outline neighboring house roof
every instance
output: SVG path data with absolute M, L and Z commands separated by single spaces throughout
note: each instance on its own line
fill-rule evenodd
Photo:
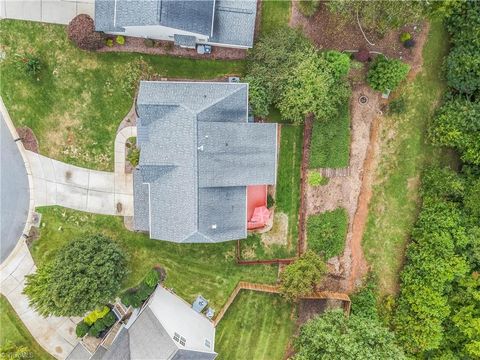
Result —
M 248 85 L 236 83 L 168 82 L 141 82 L 137 102 L 138 119 L 137 124 L 137 143 L 141 150 L 139 166 L 134 172 L 134 229 L 150 231 L 150 238 L 178 242 L 215 242 L 245 238 L 247 234 L 246 203 L 246 190 L 248 185 L 274 184 L 276 177 L 276 152 L 277 130 L 276 124 L 248 123 Z
M 68 356 L 66 360 L 161 360 L 165 359 L 190 360 L 213 360 L 218 355 L 214 352 L 215 330 L 212 322 L 202 315 L 193 310 L 190 305 L 159 285 L 148 302 L 139 312 L 133 314 L 127 325 L 121 329 L 112 344 L 108 349 L 102 346 L 98 347 L 94 354 L 91 354 L 79 343 Z
M 253 43 L 256 13 L 256 0 L 133 0 L 95 0 L 95 25 L 97 31 L 114 32 L 124 32 L 126 27 L 133 26 L 146 26 L 159 25 L 208 37 L 210 42 L 231 45 L 251 47 Z

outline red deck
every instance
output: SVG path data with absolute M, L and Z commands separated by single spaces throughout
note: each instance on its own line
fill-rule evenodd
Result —
M 247 186 L 247 221 L 251 220 L 255 208 L 263 206 L 267 206 L 267 185 L 254 185 L 250 186 Z

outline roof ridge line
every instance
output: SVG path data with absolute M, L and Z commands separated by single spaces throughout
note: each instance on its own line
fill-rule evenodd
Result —
M 231 93 L 227 95 L 222 97 L 216 101 L 202 108 L 196 112 L 196 116 L 197 115 L 201 113 L 211 107 L 217 104 L 235 94 L 241 90 L 242 88 L 243 90 L 243 86 L 239 86 L 236 90 Z M 247 83 L 233 83 L 236 85 L 248 85 Z M 247 87 L 248 90 L 248 86 Z

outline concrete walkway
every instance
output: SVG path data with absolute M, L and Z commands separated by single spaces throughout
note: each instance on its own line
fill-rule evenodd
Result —
M 59 359 L 65 359 L 68 354 L 78 342 L 75 336 L 75 324 L 80 319 L 63 317 L 52 317 L 44 318 L 28 306 L 28 299 L 22 293 L 24 287 L 25 275 L 35 272 L 36 268 L 27 246 L 23 237 L 20 237 L 15 247 L 8 257 L 0 265 L 0 291 L 8 300 L 24 324 L 39 344 L 47 351 Z M 16 143 L 26 168 L 30 194 L 33 194 L 33 181 L 26 151 L 22 143 L 19 141 Z M 1 98 L 0 99 L 0 112 L 10 133 L 13 138 L 18 138 L 18 134 L 13 124 Z M 27 233 L 32 224 L 32 218 L 34 207 L 33 197 L 30 197 L 28 213 L 26 221 L 24 225 L 23 233 Z M 1 191 L 5 191 L 2 187 Z
M 118 133 L 115 142 L 115 173 L 98 171 L 82 168 L 57 161 L 27 150 L 27 155 L 31 168 L 33 179 L 33 190 L 35 206 L 43 206 L 56 205 L 83 211 L 108 215 L 133 216 L 133 174 L 125 174 L 125 143 L 128 138 L 136 135 L 136 127 L 125 127 Z
M 30 199 L 27 219 L 23 232 L 27 233 L 32 224 L 32 215 L 35 206 L 52 205 L 59 205 L 85 211 L 90 211 L 103 214 L 120 215 L 133 215 L 133 187 L 132 174 L 125 174 L 125 143 L 128 138 L 136 135 L 136 127 L 132 126 L 121 129 L 117 135 L 115 142 L 115 173 L 103 172 L 80 168 L 57 161 L 26 150 L 20 141 L 16 142 L 25 165 L 29 185 Z M 25 276 L 34 273 L 36 269 L 33 259 L 23 237 L 20 237 L 17 244 L 6 260 L 0 264 L 0 291 L 8 300 L 21 320 L 38 343 L 48 352 L 60 360 L 65 359 L 78 342 L 75 333 L 75 326 L 82 318 L 68 317 L 43 317 L 29 306 L 27 297 L 22 294 L 25 284 Z M 9 131 L 14 138 L 19 138 L 16 130 L 0 97 L 0 111 Z M 119 212 L 117 204 L 122 204 Z
M 95 6 L 95 0 L 0 0 L 0 18 L 4 18 L 35 21 L 42 22 L 67 25 L 77 14 L 87 14 L 94 18 Z
M 37 270 L 26 243 L 22 240 L 19 245 L 7 260 L 2 264 L 0 272 L 0 288 L 1 292 L 8 300 L 21 320 L 38 343 L 48 352 L 58 359 L 65 359 L 78 342 L 75 333 L 75 328 L 76 324 L 82 318 L 56 317 L 43 317 L 30 307 L 26 296 L 22 294 L 25 284 L 25 275 L 33 273 Z

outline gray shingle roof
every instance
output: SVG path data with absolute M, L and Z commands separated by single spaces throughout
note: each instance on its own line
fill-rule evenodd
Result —
M 251 47 L 253 43 L 256 13 L 256 0 L 133 0 L 95 0 L 95 22 L 96 30 L 108 32 L 123 32 L 127 26 L 145 26 L 158 25 L 202 35 L 208 37 L 210 42 L 231 45 Z M 190 45 L 192 39 L 188 39 Z
M 99 31 L 116 31 L 128 26 L 139 26 L 160 25 L 176 29 L 204 35 L 211 36 L 214 5 L 214 0 L 95 0 L 95 17 L 96 29 Z
M 92 355 L 79 343 L 67 357 L 67 360 L 165 360 L 169 359 L 194 360 L 213 360 L 217 355 L 213 348 L 215 333 L 215 329 L 212 323 L 202 315 L 196 313 L 187 303 L 159 285 L 147 303 L 138 313 L 134 312 L 128 324 L 123 326 L 108 349 L 101 344 Z M 174 335 L 178 332 L 187 339 L 184 344 L 174 341 Z M 212 344 L 212 348 L 204 346 L 205 338 Z
M 213 34 L 209 42 L 216 43 L 252 47 L 253 45 L 255 26 L 257 0 L 217 0 L 216 4 Z
M 144 134 L 136 139 L 140 150 L 140 165 L 134 176 L 134 225 L 137 230 L 150 229 L 150 238 L 180 242 L 215 242 L 246 238 L 246 185 L 275 184 L 276 162 L 276 124 L 256 124 L 247 122 L 248 84 L 217 83 L 141 82 L 137 103 L 139 118 L 137 122 L 138 133 Z

